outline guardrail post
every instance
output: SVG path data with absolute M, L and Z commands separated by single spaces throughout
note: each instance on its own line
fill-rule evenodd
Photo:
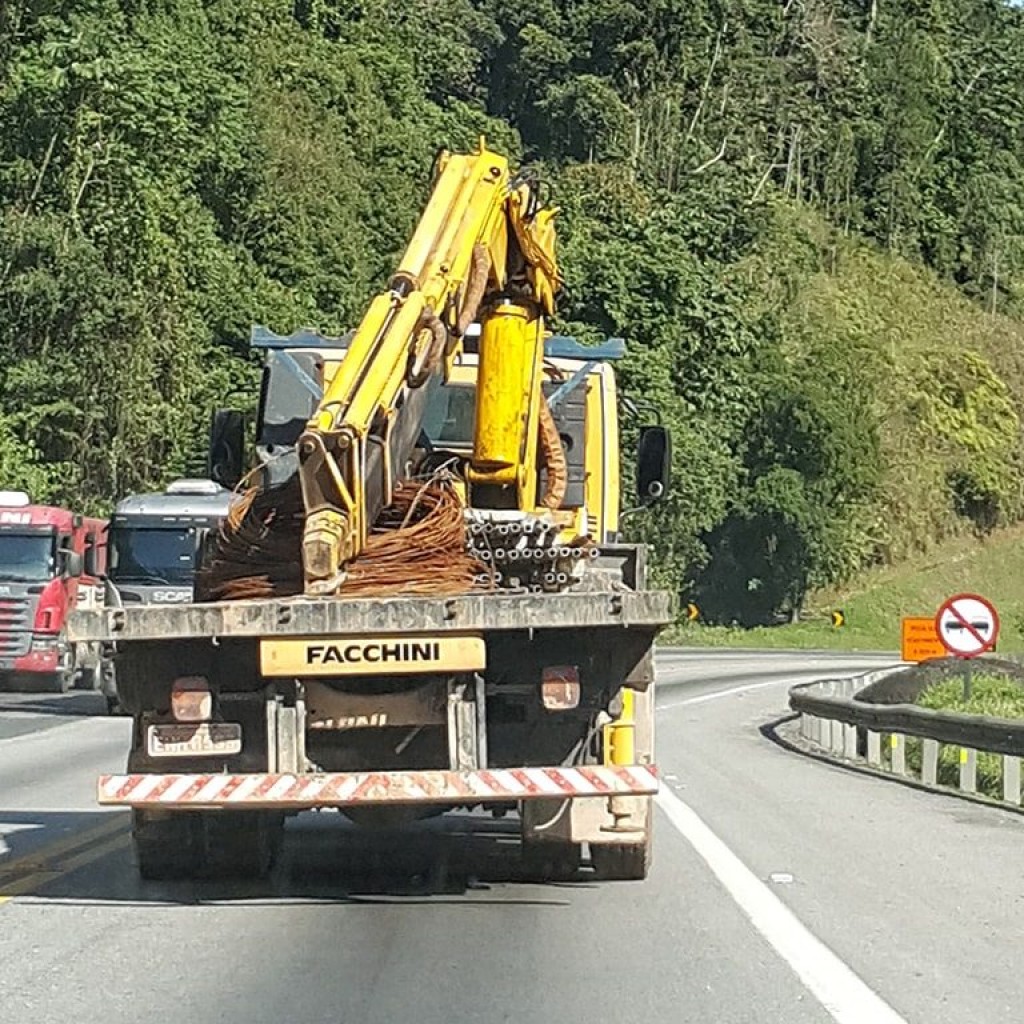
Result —
M 1021 806 L 1021 771 L 1020 758 L 1004 754 L 1003 761 L 1003 800 L 1017 806 Z
M 844 743 L 844 756 L 850 760 L 855 760 L 857 756 L 857 727 L 846 723 L 843 727 Z
M 867 733 L 867 759 L 870 766 L 877 767 L 881 767 L 882 763 L 881 748 L 881 734 L 877 732 L 869 730 Z
M 977 792 L 977 752 L 974 748 L 960 748 L 960 775 L 959 784 L 962 791 L 972 793 Z
M 921 779 L 924 784 L 932 786 L 937 785 L 937 775 L 939 751 L 939 745 L 937 741 L 932 739 L 923 739 L 922 744 L 922 760 Z
M 901 776 L 906 775 L 906 739 L 904 735 L 896 733 L 892 733 L 890 737 L 892 764 L 892 771 Z
M 843 723 L 832 719 L 831 724 L 831 746 L 832 752 L 838 755 L 842 755 L 844 750 Z

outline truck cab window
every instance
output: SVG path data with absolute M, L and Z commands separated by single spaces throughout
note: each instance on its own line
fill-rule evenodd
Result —
M 435 388 L 429 399 L 423 423 L 424 432 L 432 444 L 441 447 L 463 448 L 472 446 L 474 429 L 476 392 L 474 387 L 469 385 L 443 385 Z
M 182 585 L 191 583 L 195 563 L 197 539 L 195 528 L 119 528 L 111 533 L 110 576 L 115 581 Z
M 54 576 L 55 564 L 55 537 L 53 533 L 41 531 L 29 532 L 4 530 L 0 530 L 0 579 L 19 582 L 35 582 L 49 580 Z

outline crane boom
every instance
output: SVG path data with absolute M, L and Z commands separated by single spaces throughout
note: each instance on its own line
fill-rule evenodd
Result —
M 473 452 L 467 474 L 481 505 L 524 508 L 536 506 L 537 435 L 543 431 L 546 408 L 540 388 L 545 316 L 552 314 L 560 277 L 555 251 L 554 209 L 541 205 L 533 182 L 511 175 L 507 159 L 488 149 L 482 139 L 477 151 L 469 154 L 441 153 L 431 195 L 401 261 L 386 290 L 373 299 L 353 337 L 347 353 L 299 439 L 300 477 L 305 513 L 302 549 L 306 591 L 329 594 L 341 580 L 345 565 L 361 552 L 378 513 L 390 502 L 393 485 L 419 437 L 429 381 L 444 376 L 458 354 L 469 323 L 480 322 L 480 369 Z

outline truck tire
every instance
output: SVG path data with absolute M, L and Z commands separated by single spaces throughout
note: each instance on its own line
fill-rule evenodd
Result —
M 529 880 L 543 883 L 569 881 L 577 877 L 582 861 L 582 844 L 561 840 L 543 840 L 532 838 L 524 838 L 522 844 L 522 858 L 524 871 Z
M 592 868 L 597 879 L 602 881 L 629 880 L 642 881 L 648 877 L 652 860 L 652 837 L 649 829 L 644 842 L 629 844 L 591 844 L 590 849 Z
M 272 871 L 283 842 L 284 816 L 271 812 L 239 811 L 201 812 L 204 831 L 204 876 L 263 879 Z
M 189 880 L 212 877 L 263 878 L 271 871 L 281 847 L 284 820 L 281 814 L 255 812 L 203 812 L 189 811 L 163 812 L 156 816 L 149 812 L 137 810 L 133 812 L 132 836 L 140 877 L 150 881 Z
M 162 881 L 195 878 L 203 867 L 202 845 L 199 840 L 198 815 L 192 812 L 164 812 L 156 815 L 143 810 L 132 810 L 132 840 L 140 878 L 149 881 Z

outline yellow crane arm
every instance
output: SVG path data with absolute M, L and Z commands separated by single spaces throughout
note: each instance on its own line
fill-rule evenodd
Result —
M 348 350 L 299 441 L 300 478 L 306 515 L 303 538 L 303 561 L 307 593 L 330 592 L 338 584 L 346 564 L 361 551 L 379 511 L 390 502 L 392 485 L 419 437 L 426 398 L 424 384 L 435 375 L 444 374 L 460 348 L 462 336 L 472 320 L 481 320 L 480 376 L 471 481 L 500 503 L 509 502 L 508 492 L 528 479 L 538 421 L 544 314 L 551 314 L 560 278 L 555 255 L 554 210 L 543 207 L 529 182 L 511 179 L 507 159 L 480 144 L 471 154 L 441 154 L 433 189 L 413 236 L 387 290 L 373 299 L 352 339 Z

